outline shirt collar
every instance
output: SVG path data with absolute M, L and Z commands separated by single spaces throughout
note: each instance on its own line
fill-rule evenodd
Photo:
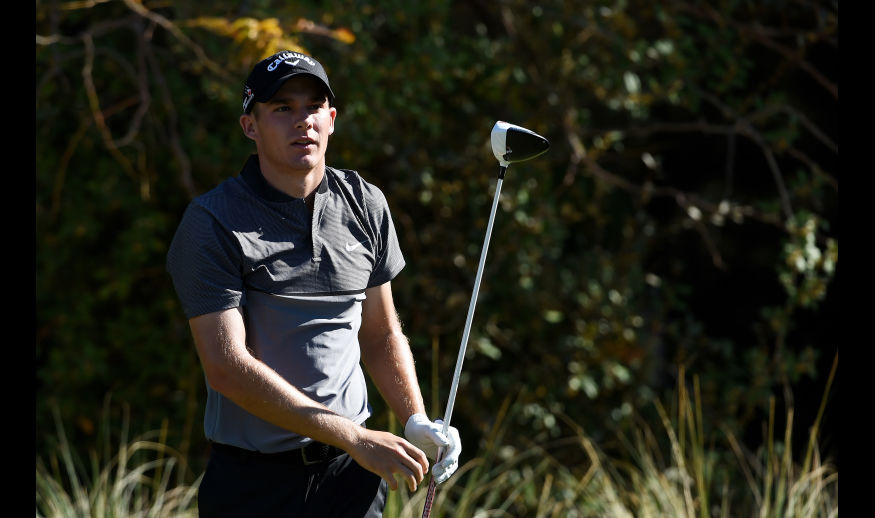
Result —
M 257 195 L 269 201 L 276 202 L 287 202 L 301 199 L 289 195 L 277 189 L 269 184 L 262 175 L 257 154 L 252 154 L 247 160 L 241 172 L 240 177 Z M 326 173 L 320 183 L 316 190 L 317 194 L 324 194 L 327 190 Z M 326 166 L 326 172 L 329 168 Z

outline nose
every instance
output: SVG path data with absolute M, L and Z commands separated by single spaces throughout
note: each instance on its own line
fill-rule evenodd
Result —
M 305 106 L 303 108 L 296 110 L 295 123 L 295 128 L 307 129 L 312 126 L 312 120 L 311 118 L 312 114 Z

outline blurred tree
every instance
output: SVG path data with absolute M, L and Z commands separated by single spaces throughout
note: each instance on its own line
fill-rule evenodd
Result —
M 497 118 L 519 123 L 547 136 L 554 144 L 548 155 L 510 170 L 487 264 L 457 414 L 484 430 L 504 395 L 526 386 L 532 426 L 552 436 L 561 433 L 561 413 L 597 432 L 624 423 L 656 393 L 675 386 L 677 364 L 702 374 L 713 421 L 736 431 L 765 409 L 776 387 L 792 405 L 792 387 L 825 372 L 837 347 L 827 310 L 815 313 L 790 291 L 804 287 L 813 306 L 826 299 L 837 261 L 837 73 L 837 13 L 835 3 L 778 2 L 766 5 L 724 1 L 718 9 L 685 2 L 427 2 L 402 10 L 390 2 L 365 5 L 342 1 L 330 18 L 357 34 L 356 45 L 342 49 L 344 67 L 332 74 L 347 99 L 333 149 L 335 162 L 362 170 L 390 190 L 405 249 L 413 259 L 395 288 L 420 358 L 438 344 L 441 394 L 430 397 L 442 411 L 482 240 L 496 165 L 488 150 L 488 129 Z M 811 253 L 804 270 L 786 271 L 804 225 Z
M 409 266 L 392 285 L 433 414 L 443 413 L 498 167 L 488 148 L 489 129 L 497 119 L 521 124 L 547 137 L 553 146 L 545 156 L 509 169 L 494 230 L 454 418 L 472 451 L 506 395 L 518 395 L 525 419 L 519 423 L 520 440 L 561 435 L 566 416 L 598 439 L 675 386 L 678 366 L 701 378 L 707 422 L 741 432 L 777 392 L 791 405 L 798 390 L 816 392 L 838 347 L 834 325 L 838 240 L 837 54 L 838 22 L 836 1 L 717 2 L 712 5 L 676 0 L 525 1 L 319 2 L 147 2 L 127 1 L 37 2 L 37 436 L 49 431 L 46 403 L 53 398 L 82 437 L 92 432 L 104 393 L 133 404 L 145 427 L 170 418 L 181 441 L 199 441 L 203 382 L 186 323 L 163 267 L 165 250 L 188 199 L 236 173 L 252 145 L 237 130 L 240 84 L 254 61 L 286 46 L 315 53 L 324 62 L 338 97 L 338 124 L 329 153 L 330 165 L 355 169 L 386 191 Z

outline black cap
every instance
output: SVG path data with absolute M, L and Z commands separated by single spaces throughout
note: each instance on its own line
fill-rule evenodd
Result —
M 328 79 L 323 66 L 312 57 L 296 52 L 284 50 L 262 60 L 254 66 L 244 85 L 243 92 L 243 113 L 250 113 L 255 102 L 265 102 L 271 99 L 288 78 L 299 75 L 308 75 L 319 79 L 325 86 L 330 104 L 333 105 L 335 97 L 330 87 Z

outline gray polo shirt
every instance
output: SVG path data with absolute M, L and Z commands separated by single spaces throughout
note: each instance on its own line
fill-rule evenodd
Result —
M 360 424 L 370 415 L 366 384 L 361 366 L 358 338 L 365 289 L 386 283 L 395 277 L 405 265 L 384 193 L 353 171 L 328 168 L 315 196 L 312 217 L 303 199 L 293 198 L 270 186 L 261 175 L 256 154 L 249 158 L 239 176 L 228 179 L 210 191 L 194 199 L 187 208 L 169 248 L 167 267 L 187 318 L 242 306 L 249 349 L 253 354 L 310 397 Z M 205 435 L 211 440 L 261 452 L 277 452 L 301 447 L 311 440 L 283 429 L 246 412 L 207 385 L 208 396 L 204 420 Z

